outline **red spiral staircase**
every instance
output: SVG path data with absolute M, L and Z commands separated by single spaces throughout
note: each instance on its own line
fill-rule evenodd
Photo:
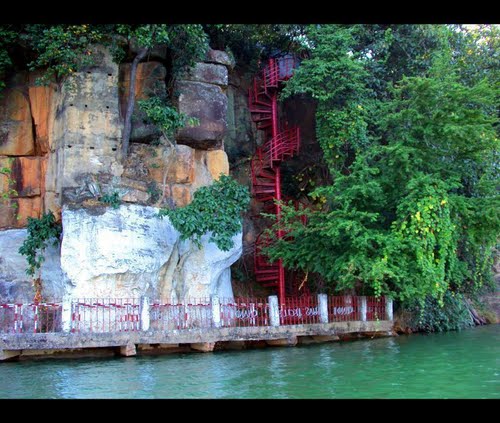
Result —
M 289 127 L 281 122 L 278 115 L 278 93 L 281 87 L 281 83 L 292 77 L 294 68 L 298 65 L 297 58 L 290 56 L 278 58 L 271 58 L 255 77 L 249 90 L 249 109 L 258 129 L 264 131 L 265 141 L 263 145 L 258 148 L 251 162 L 252 193 L 255 199 L 264 204 L 267 212 L 276 214 L 279 221 L 281 213 L 281 204 L 274 204 L 274 200 L 283 200 L 281 192 L 281 173 L 280 164 L 285 160 L 298 154 L 300 142 L 300 132 L 298 127 Z M 286 292 L 294 292 L 297 288 L 297 282 L 295 277 L 285 282 L 285 271 L 281 259 L 271 264 L 261 249 L 270 242 L 261 233 L 257 238 L 255 244 L 254 269 L 256 281 L 264 286 L 277 288 L 280 303 L 284 303 Z M 279 239 L 286 235 L 283 231 L 278 230 L 277 235 Z

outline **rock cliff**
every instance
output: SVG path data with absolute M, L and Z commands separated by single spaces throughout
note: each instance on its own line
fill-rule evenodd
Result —
M 33 299 L 30 277 L 25 275 L 26 261 L 17 251 L 26 237 L 27 219 L 52 211 L 63 224 L 61 247 L 47 249 L 41 272 L 45 297 L 56 300 L 67 294 L 82 297 L 128 297 L 146 294 L 152 296 L 179 299 L 187 296 L 232 295 L 229 266 L 241 255 L 241 234 L 235 237 L 235 247 L 225 254 L 205 239 L 200 251 L 188 241 L 179 242 L 179 235 L 167 219 L 161 220 L 156 217 L 159 207 L 181 207 L 190 203 L 197 188 L 213 183 L 221 173 L 229 174 L 229 164 L 222 142 L 226 129 L 228 69 L 234 65 L 226 53 L 210 50 L 204 62 L 197 64 L 176 82 L 179 111 L 199 120 L 200 125 L 179 130 L 173 147 L 162 142 L 159 130 L 145 120 L 137 106 L 134 118 L 129 156 L 121 158 L 121 143 L 124 104 L 128 90 L 129 64 L 116 64 L 106 48 L 101 48 L 95 65 L 74 73 L 63 85 L 36 86 L 37 73 L 22 72 L 11 79 L 0 100 L 0 190 L 0 301 Z M 136 101 L 146 98 L 157 90 L 165 90 L 166 69 L 160 58 L 155 56 L 155 61 L 140 63 L 136 80 Z M 106 207 L 101 197 L 115 193 L 120 197 L 121 206 L 117 209 Z

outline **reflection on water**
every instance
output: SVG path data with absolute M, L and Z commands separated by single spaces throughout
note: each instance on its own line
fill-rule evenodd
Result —
M 0 363 L 0 398 L 500 398 L 500 366 L 499 357 L 500 325 L 491 325 L 459 332 L 427 335 L 416 335 L 285 348 L 273 348 L 243 351 L 123 358 L 69 359 Z

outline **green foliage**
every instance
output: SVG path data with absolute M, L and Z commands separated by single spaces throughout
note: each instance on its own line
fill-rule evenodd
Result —
M 130 41 L 134 43 L 140 48 L 145 48 L 149 50 L 155 47 L 168 47 L 171 58 L 174 73 L 177 74 L 187 67 L 191 66 L 198 60 L 203 59 L 208 49 L 208 38 L 201 25 L 195 24 L 174 25 L 170 24 L 120 25 L 120 24 L 115 27 L 115 32 L 125 37 Z M 116 51 L 115 56 L 120 55 Z
M 440 305 L 433 297 L 427 297 L 422 304 L 413 304 L 410 308 L 416 317 L 413 327 L 418 331 L 431 332 L 438 332 L 464 329 L 468 327 L 474 326 L 469 310 L 466 305 L 463 294 L 458 294 L 448 291 L 444 295 L 443 301 Z
M 158 45 L 167 45 L 170 41 L 169 25 L 164 24 L 160 25 L 153 24 L 139 25 L 118 24 L 116 27 L 116 32 L 121 35 L 134 40 L 139 47 L 145 47 L 150 49 Z
M 113 193 L 109 194 L 104 194 L 100 199 L 100 201 L 106 204 L 109 204 L 113 209 L 117 209 L 119 208 L 121 203 L 121 199 L 118 192 L 114 191 Z
M 232 54 L 236 61 L 237 66 L 244 67 L 253 72 L 257 70 L 260 59 L 269 57 L 274 54 L 300 50 L 299 40 L 303 32 L 303 25 L 291 24 L 209 24 L 205 26 L 205 30 L 209 37 L 211 46 L 218 50 L 225 50 Z
M 171 25 L 169 30 L 172 41 L 169 47 L 172 55 L 173 71 L 175 75 L 183 71 L 188 67 L 193 66 L 196 61 L 203 60 L 209 48 L 207 35 L 201 25 L 197 24 L 187 24 L 183 25 Z
M 241 214 L 248 206 L 250 200 L 248 188 L 241 185 L 229 176 L 221 174 L 219 180 L 210 185 L 199 188 L 194 194 L 193 201 L 185 207 L 173 210 L 163 209 L 159 212 L 159 217 L 168 216 L 174 226 L 181 234 L 181 240 L 192 239 L 197 245 L 201 247 L 201 237 L 208 232 L 210 233 L 210 241 L 215 243 L 222 251 L 229 251 L 233 245 L 232 237 L 241 231 Z
M 29 70 L 42 69 L 43 73 L 38 82 L 44 84 L 54 80 L 59 82 L 72 73 L 95 63 L 95 52 L 92 47 L 97 44 L 104 44 L 109 46 L 116 61 L 120 62 L 126 59 L 132 45 L 150 50 L 156 47 L 167 47 L 170 61 L 175 74 L 187 67 L 193 65 L 195 61 L 203 58 L 208 48 L 208 38 L 201 25 L 194 24 L 174 25 L 161 24 L 133 25 L 109 24 L 96 25 L 82 24 L 78 25 L 62 24 L 29 24 L 25 25 L 0 25 L 0 89 L 5 85 L 4 80 L 6 71 L 13 67 L 12 52 L 15 51 L 15 57 L 21 67 L 27 66 Z
M 140 108 L 146 115 L 149 121 L 150 121 L 158 127 L 166 138 L 171 139 L 177 130 L 185 126 L 186 124 L 192 126 L 199 124 L 199 120 L 195 118 L 188 118 L 185 114 L 181 113 L 165 99 L 157 96 L 156 96 L 143 100 L 139 100 L 138 104 Z
M 451 29 L 447 26 L 441 25 L 389 24 L 377 24 L 373 25 L 355 25 L 351 27 L 354 43 L 350 47 L 357 53 L 360 60 L 367 71 L 366 85 L 371 89 L 376 99 L 386 99 L 390 97 L 389 90 L 391 86 L 399 81 L 405 76 L 425 76 L 432 63 L 434 52 L 440 49 L 444 39 L 449 38 Z
M 313 26 L 308 27 L 307 35 L 309 42 L 313 45 L 312 54 L 310 58 L 302 63 L 284 89 L 282 96 L 287 97 L 293 94 L 307 94 L 318 101 L 316 116 L 317 138 L 332 172 L 343 168 L 353 151 L 361 151 L 368 142 L 367 125 L 367 104 L 369 92 L 366 86 L 367 73 L 362 64 L 358 59 L 358 55 L 352 51 L 353 38 L 351 29 L 337 25 Z
M 0 25 L 0 91 L 5 87 L 5 83 L 3 80 L 7 71 L 13 65 L 12 60 L 9 53 L 9 50 L 13 44 L 17 41 L 17 33 L 13 25 Z
M 12 172 L 10 168 L 6 167 L 2 167 L 1 169 L 0 167 L 0 175 L 5 175 L 6 177 L 6 188 L 2 194 L 1 193 L 1 197 L 3 200 L 7 200 L 10 198 L 18 195 L 17 191 L 14 189 L 10 187 L 15 184 L 15 180 L 12 178 L 11 174 Z M 12 157 L 10 160 L 12 163 L 14 160 Z
M 39 80 L 40 83 L 48 83 L 55 78 L 58 81 L 85 66 L 93 65 L 95 53 L 92 50 L 92 44 L 102 41 L 104 36 L 99 27 L 85 24 L 81 25 L 43 25 L 35 24 L 26 26 L 25 31 L 21 34 L 21 38 L 36 53 L 36 58 L 27 65 L 31 71 L 40 68 L 45 69 L 43 76 Z
M 491 72 L 483 78 L 465 78 L 459 56 L 467 53 L 455 50 L 455 33 L 444 27 L 426 32 L 425 49 L 415 46 L 414 31 L 409 31 L 407 40 L 402 42 L 403 32 L 398 33 L 401 45 L 408 47 L 409 56 L 400 60 L 406 74 L 398 82 L 386 77 L 377 84 L 377 61 L 384 57 L 383 65 L 387 71 L 397 66 L 397 52 L 387 31 L 387 47 L 384 53 L 380 36 L 371 44 L 364 40 L 365 45 L 380 49 L 366 57 L 366 49 L 361 49 L 360 27 L 314 26 L 309 32 L 312 44 L 311 59 L 305 60 L 288 85 L 285 94 L 308 93 L 318 100 L 317 121 L 317 136 L 331 170 L 333 183 L 314 189 L 309 195 L 323 208 L 296 211 L 292 206 L 283 206 L 283 218 L 268 234 L 275 241 L 265 252 L 274 260 L 281 258 L 286 267 L 317 273 L 338 291 L 353 288 L 364 294 L 389 295 L 403 302 L 430 302 L 442 306 L 450 292 L 472 292 L 491 281 L 491 256 L 500 232 L 500 198 L 498 194 L 498 87 Z M 274 237 L 279 227 L 288 235 L 281 240 Z M 370 113 L 355 113 L 356 103 Z M 307 225 L 301 224 L 300 215 L 307 216 Z
M 59 242 L 59 238 L 62 231 L 61 225 L 57 223 L 53 214 L 50 212 L 45 214 L 39 219 L 28 217 L 27 236 L 23 244 L 19 249 L 19 253 L 25 256 L 28 263 L 28 267 L 25 272 L 30 276 L 34 278 L 35 272 L 39 270 L 44 260 L 44 251 L 50 241 L 51 241 L 55 247 Z
M 485 78 L 489 79 L 494 85 L 500 82 L 500 25 L 475 25 L 471 28 L 465 25 L 459 25 L 457 29 L 451 33 L 450 42 L 455 52 L 452 58 L 459 74 L 461 81 L 469 85 L 476 83 Z

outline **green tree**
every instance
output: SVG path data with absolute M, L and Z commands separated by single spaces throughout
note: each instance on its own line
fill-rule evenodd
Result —
M 456 28 L 442 27 L 426 32 L 435 34 L 434 42 L 429 42 L 429 50 L 416 50 L 415 60 L 402 60 L 402 66 L 408 74 L 393 82 L 387 77 L 375 85 L 377 70 L 372 57 L 367 58 L 360 48 L 359 26 L 328 26 L 310 28 L 311 58 L 304 61 L 287 88 L 286 94 L 308 93 L 318 100 L 317 135 L 333 177 L 333 184 L 315 189 L 310 195 L 322 205 L 320 209 L 302 209 L 297 212 L 294 207 L 284 206 L 282 219 L 267 234 L 272 238 L 279 227 L 288 234 L 284 239 L 276 239 L 266 253 L 274 260 L 282 258 L 285 266 L 318 273 L 337 290 L 352 288 L 367 294 L 388 294 L 405 302 L 433 298 L 441 305 L 447 291 L 471 291 L 483 285 L 490 277 L 491 251 L 500 232 L 499 198 L 495 188 L 498 181 L 498 87 L 491 78 L 464 78 L 464 68 L 456 57 L 468 53 L 456 49 Z M 417 58 L 430 54 L 428 67 Z M 398 64 L 395 55 L 393 64 L 383 60 L 388 69 Z M 299 214 L 307 216 L 307 225 L 298 218 Z M 405 43 L 413 45 L 413 37 Z
M 19 37 L 28 49 L 27 55 L 33 59 L 27 63 L 28 70 L 43 69 L 43 73 L 38 82 L 44 84 L 53 80 L 60 82 L 67 76 L 83 67 L 94 63 L 94 56 L 93 45 L 104 40 L 105 34 L 100 26 L 84 24 L 78 25 L 59 25 L 31 24 L 25 26 Z
M 236 66 L 250 70 L 253 74 L 257 69 L 259 60 L 267 58 L 276 53 L 284 53 L 294 51 L 301 48 L 299 41 L 303 34 L 304 29 L 304 25 L 296 24 L 206 24 L 204 28 L 210 39 L 210 43 L 213 48 L 220 50 L 227 50 L 233 54 L 236 61 Z
M 359 54 L 353 52 L 352 47 L 354 40 L 352 33 L 353 29 L 335 25 L 309 26 L 307 34 L 308 41 L 312 46 L 311 57 L 303 62 L 285 88 L 281 97 L 286 97 L 296 94 L 308 94 L 318 102 L 316 113 L 316 132 L 318 141 L 323 150 L 327 162 L 332 173 L 343 170 L 348 166 L 354 156 L 355 151 L 361 151 L 368 142 L 367 125 L 367 100 L 370 94 L 365 82 L 368 74 L 359 58 Z

